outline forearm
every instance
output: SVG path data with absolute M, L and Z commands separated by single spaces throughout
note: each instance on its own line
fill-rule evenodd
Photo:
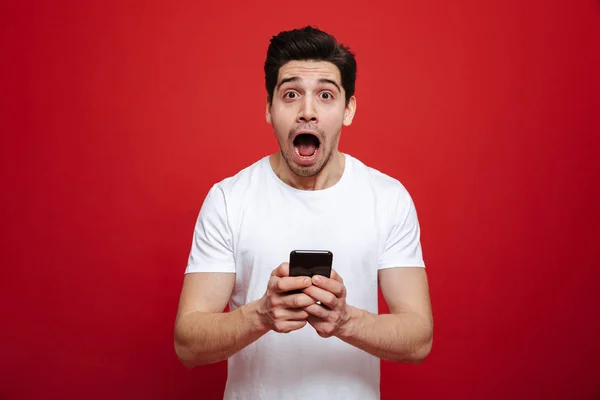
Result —
M 350 306 L 349 320 L 345 323 L 337 336 L 342 340 L 371 354 L 381 359 L 398 362 L 419 363 L 427 357 L 431 348 L 432 340 L 432 322 L 415 313 L 408 313 L 376 315 L 361 309 Z
M 261 323 L 257 309 L 257 302 L 253 302 L 227 313 L 211 313 L 195 312 L 182 316 L 176 325 L 175 340 L 175 346 L 178 357 L 185 366 L 190 367 L 218 362 L 226 359 L 258 339 L 269 330 Z

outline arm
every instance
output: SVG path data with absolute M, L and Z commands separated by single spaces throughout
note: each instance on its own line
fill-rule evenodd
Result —
M 414 203 L 410 195 L 400 183 L 393 194 L 389 192 L 389 204 L 382 211 L 385 223 L 391 223 L 386 238 L 383 252 L 379 261 L 378 275 L 380 288 L 390 311 L 388 315 L 375 315 L 350 306 L 347 321 L 339 333 L 341 339 L 383 359 L 399 362 L 419 363 L 427 357 L 432 346 L 433 322 L 426 271 L 424 265 L 420 240 L 420 228 Z
M 303 277 L 289 277 L 289 265 L 284 263 L 272 272 L 265 295 L 260 299 L 242 306 L 231 312 L 222 313 L 231 295 L 235 282 L 235 273 L 193 273 L 185 275 L 175 326 L 175 349 L 179 359 L 185 366 L 190 367 L 222 361 L 249 345 L 271 330 L 281 333 L 287 333 L 305 326 L 308 314 L 300 309 L 315 302 L 303 293 L 288 295 L 287 291 L 303 289 L 311 284 L 311 280 Z
M 308 321 L 322 337 L 335 336 L 348 343 L 382 359 L 398 362 L 418 363 L 424 360 L 429 353 L 432 345 L 433 325 L 427 277 L 425 272 L 420 241 L 420 228 L 415 207 L 411 197 L 404 187 L 398 183 L 392 192 L 381 197 L 389 202 L 382 204 L 381 214 L 386 234 L 383 250 L 378 263 L 378 272 L 379 284 L 390 311 L 388 315 L 376 315 L 346 304 L 346 289 L 340 276 L 333 272 L 331 278 L 313 278 L 313 285 L 303 291 L 326 307 L 317 304 L 304 308 L 311 315 Z
M 342 328 L 339 335 L 341 339 L 382 359 L 398 362 L 418 363 L 423 361 L 431 351 L 433 331 L 433 324 L 426 273 L 424 268 L 392 268 L 379 271 L 381 289 L 391 314 L 377 315 L 349 306 L 350 310 L 348 321 Z
M 313 286 L 303 291 L 329 308 L 327 309 L 317 304 L 304 308 L 311 315 L 309 321 L 321 336 L 326 337 L 333 335 L 348 343 L 382 359 L 397 362 L 419 363 L 425 359 L 429 353 L 432 345 L 433 322 L 426 274 L 424 268 L 415 268 L 406 267 L 384 269 L 379 271 L 380 285 L 391 314 L 377 315 L 345 304 L 346 290 L 339 274 L 332 275 L 332 279 L 320 278 L 313 282 Z
M 180 361 L 187 367 L 213 363 L 224 360 L 264 335 L 268 330 L 260 320 L 257 310 L 257 302 L 250 303 L 231 312 L 222 313 L 230 297 L 235 281 L 235 273 L 192 273 L 185 276 L 175 325 L 175 350 Z

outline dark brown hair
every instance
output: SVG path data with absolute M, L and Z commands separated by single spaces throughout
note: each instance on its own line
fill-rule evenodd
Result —
M 355 92 L 356 70 L 356 62 L 354 54 L 345 46 L 337 41 L 332 35 L 310 26 L 304 28 L 281 32 L 272 38 L 268 47 L 266 60 L 264 66 L 266 87 L 270 102 L 272 102 L 274 90 L 277 83 L 279 69 L 286 63 L 293 60 L 304 60 L 327 61 L 333 63 L 340 70 L 342 87 L 344 88 L 346 105 Z

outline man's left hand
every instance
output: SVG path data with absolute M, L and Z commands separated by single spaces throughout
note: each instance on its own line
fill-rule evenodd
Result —
M 320 336 L 325 338 L 333 336 L 339 333 L 340 329 L 348 322 L 350 314 L 348 306 L 346 303 L 346 289 L 343 283 L 343 279 L 332 269 L 331 278 L 315 275 L 312 279 L 312 285 L 302 291 L 321 304 L 314 304 L 303 308 L 309 315 L 308 322 L 317 332 Z

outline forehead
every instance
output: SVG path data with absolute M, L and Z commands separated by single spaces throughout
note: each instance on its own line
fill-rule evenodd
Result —
M 317 80 L 323 78 L 331 79 L 341 85 L 341 75 L 339 69 L 332 63 L 325 61 L 313 61 L 309 60 L 305 61 L 290 61 L 285 64 L 279 69 L 278 78 L 278 83 L 283 79 L 294 77 L 298 77 L 303 81 Z

